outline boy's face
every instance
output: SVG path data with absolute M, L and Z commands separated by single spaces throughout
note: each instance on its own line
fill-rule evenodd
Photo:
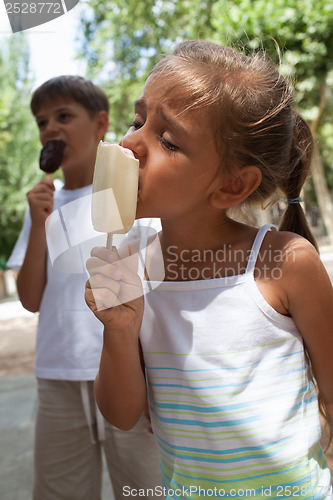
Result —
M 40 139 L 43 146 L 49 139 L 61 139 L 65 144 L 63 159 L 61 167 L 66 175 L 66 171 L 76 169 L 89 171 L 93 169 L 95 161 L 97 145 L 100 140 L 106 131 L 102 130 L 98 115 L 91 117 L 86 109 L 81 105 L 73 101 L 60 100 L 45 102 L 38 111 L 35 118 L 39 129 Z

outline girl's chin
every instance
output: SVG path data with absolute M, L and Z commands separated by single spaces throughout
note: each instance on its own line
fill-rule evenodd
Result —
M 159 211 L 155 206 L 155 210 L 152 206 L 149 206 L 143 202 L 139 195 L 137 203 L 136 215 L 136 219 L 151 218 L 160 218 L 160 213 Z

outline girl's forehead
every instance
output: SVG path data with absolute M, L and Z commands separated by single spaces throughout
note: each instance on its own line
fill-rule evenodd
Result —
M 181 113 L 185 113 L 188 111 L 199 111 L 193 106 L 194 100 L 190 94 L 186 85 L 182 82 L 176 80 L 173 74 L 163 73 L 161 74 L 151 74 L 148 78 L 145 84 L 141 97 L 144 100 L 150 101 L 151 100 L 158 105 L 163 105 L 176 111 Z
M 180 97 L 183 93 L 185 95 L 187 92 L 186 84 L 178 79 L 176 77 L 174 73 L 170 72 L 161 72 L 163 73 L 152 74 L 148 77 L 145 84 L 144 89 L 150 92 L 156 92 L 164 94 L 166 98 L 170 96 L 174 98 Z
M 143 114 L 150 113 L 172 125 L 175 129 L 179 128 L 186 132 L 187 137 L 191 137 L 195 141 L 199 138 L 203 138 L 206 143 L 210 142 L 214 142 L 214 132 L 210 109 L 205 106 L 201 106 L 193 105 L 194 100 L 186 97 L 186 93 L 182 92 L 182 88 L 170 81 L 165 75 L 156 77 L 149 77 L 140 98 L 136 102 L 137 110 L 138 114 L 142 108 Z

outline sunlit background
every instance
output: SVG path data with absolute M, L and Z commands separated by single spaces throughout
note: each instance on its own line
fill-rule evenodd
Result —
M 85 6 L 83 3 L 80 3 L 70 11 L 54 20 L 42 25 L 25 31 L 26 38 L 29 45 L 30 55 L 30 67 L 34 80 L 34 88 L 38 86 L 49 78 L 63 74 L 84 74 L 85 70 L 85 62 L 82 60 L 75 59 L 75 41 L 80 17 Z M 4 3 L 0 2 L 0 46 L 9 37 L 13 36 L 5 9 Z
M 312 166 L 312 176 L 306 184 L 304 192 L 306 214 L 312 228 L 321 245 L 333 245 L 333 13 L 333 4 L 324 0 L 252 0 L 92 0 L 81 0 L 72 10 L 54 20 L 19 33 L 12 34 L 4 3 L 0 3 L 0 251 L 0 270 L 3 268 L 19 233 L 26 204 L 25 192 L 39 180 L 38 157 L 40 146 L 35 125 L 29 107 L 31 92 L 49 78 L 63 74 L 79 74 L 91 79 L 105 90 L 110 102 L 110 127 L 107 139 L 117 141 L 122 137 L 132 119 L 133 103 L 140 93 L 148 71 L 163 53 L 169 52 L 174 44 L 184 39 L 200 38 L 231 45 L 246 51 L 265 49 L 281 66 L 281 71 L 286 75 L 291 75 L 295 83 L 295 102 L 303 117 L 308 121 L 317 140 L 316 159 Z M 282 199 L 255 214 L 258 226 L 266 222 L 278 223 L 285 205 Z
M 319 243 L 323 261 L 333 283 L 333 1 L 326 0 L 81 0 L 72 10 L 52 21 L 20 33 L 12 34 L 4 3 L 0 0 L 0 332 L 0 450 L 0 500 L 26 500 L 32 487 L 33 423 L 35 381 L 33 376 L 35 336 L 37 316 L 24 310 L 18 300 L 13 272 L 5 265 L 20 232 L 26 206 L 26 193 L 43 175 L 39 168 L 40 143 L 34 119 L 29 108 L 31 92 L 48 79 L 63 74 L 79 74 L 91 79 L 105 90 L 110 102 L 110 139 L 120 139 L 133 117 L 133 102 L 140 94 L 147 72 L 160 56 L 180 40 L 192 38 L 202 38 L 243 48 L 247 51 L 264 47 L 277 63 L 281 54 L 281 71 L 292 75 L 295 81 L 297 106 L 312 128 L 317 141 L 316 160 L 304 191 L 306 216 Z M 254 214 L 258 226 L 266 222 L 278 223 L 285 205 L 281 199 Z M 113 499 L 106 488 L 102 499 Z M 13 384 L 13 375 L 22 377 L 17 385 Z M 53 176 L 62 175 L 60 168 Z M 106 479 L 105 488 L 111 487 Z

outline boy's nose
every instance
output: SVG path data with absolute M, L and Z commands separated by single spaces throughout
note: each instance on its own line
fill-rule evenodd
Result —
M 54 120 L 49 120 L 46 127 L 43 132 L 43 136 L 47 139 L 45 140 L 51 139 L 55 139 L 59 138 L 59 124 Z

